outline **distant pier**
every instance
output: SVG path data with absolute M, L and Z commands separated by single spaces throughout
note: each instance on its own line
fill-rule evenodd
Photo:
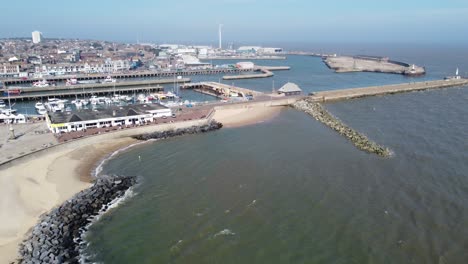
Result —
M 193 89 L 193 90 L 201 93 L 206 94 L 220 98 L 224 98 L 229 97 L 234 94 L 237 97 L 245 97 L 252 96 L 252 97 L 256 96 L 265 95 L 263 93 L 248 89 L 229 85 L 221 83 L 215 82 L 201 82 L 197 83 L 193 83 L 181 85 L 180 88 L 185 89 Z
M 161 86 L 153 86 L 143 87 L 120 87 L 115 89 L 103 88 L 98 88 L 85 90 L 81 90 L 63 91 L 65 90 L 57 91 L 53 91 L 37 92 L 29 93 L 7 97 L 5 96 L 0 97 L 0 99 L 7 100 L 7 99 L 14 100 L 34 100 L 53 97 L 73 97 L 78 96 L 101 95 L 106 95 L 112 93 L 118 94 L 121 93 L 128 93 L 151 92 L 157 92 L 164 91 L 164 88 Z
M 29 87 L 17 88 L 13 90 L 21 90 L 21 94 L 15 95 L 10 94 L 10 99 L 15 100 L 19 99 L 24 100 L 55 96 L 59 97 L 92 94 L 119 93 L 127 93 L 145 91 L 160 91 L 164 89 L 160 84 L 174 83 L 174 79 L 163 79 L 161 80 L 154 80 L 134 81 L 122 82 L 108 83 L 86 84 L 66 86 Z M 177 83 L 184 83 L 192 81 L 188 78 L 177 79 Z M 9 89 L 1 89 L 2 95 L 3 95 L 0 99 L 7 99 L 8 97 L 3 94 Z
M 441 80 L 417 82 L 398 84 L 380 86 L 376 86 L 360 88 L 354 88 L 346 89 L 315 92 L 311 96 L 315 101 L 328 102 L 367 97 L 408 92 L 451 87 L 468 85 L 468 79 L 453 79 L 449 80 Z
M 42 78 L 20 79 L 22 78 L 9 79 L 1 80 L 5 86 L 29 83 L 31 83 L 45 79 L 50 82 L 52 81 L 59 82 L 65 82 L 71 78 L 75 78 L 79 81 L 88 80 L 104 80 L 109 76 L 115 79 L 147 78 L 175 77 L 176 76 L 204 75 L 221 74 L 232 74 L 252 71 L 252 69 L 223 68 L 217 69 L 200 70 L 178 71 L 169 71 L 165 72 L 161 71 L 147 71 L 126 73 L 104 74 L 75 75 L 71 72 L 70 75 L 58 76 L 50 76 Z
M 263 55 L 261 56 L 215 56 L 204 58 L 200 58 L 200 60 L 285 60 L 286 58 L 285 56 L 267 55 Z
M 232 80 L 247 79 L 262 78 L 266 78 L 274 76 L 274 74 L 272 71 L 286 70 L 290 70 L 290 66 L 256 66 L 255 71 L 256 72 L 262 72 L 260 73 L 245 74 L 239 75 L 231 75 L 223 76 L 223 80 Z

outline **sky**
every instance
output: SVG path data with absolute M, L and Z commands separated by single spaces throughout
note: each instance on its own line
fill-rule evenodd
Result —
M 33 30 L 43 31 L 43 37 L 93 39 L 127 42 L 183 43 L 206 44 L 216 44 L 218 37 L 218 25 L 223 24 L 223 39 L 225 43 L 248 43 L 254 45 L 264 45 L 268 43 L 408 43 L 468 43 L 468 0 L 330 0 L 326 1 L 302 0 L 199 0 L 195 1 L 185 0 L 113 0 L 81 0 L 77 1 L 35 0 L 11 1 L 7 0 L 0 3 L 0 38 L 17 37 L 30 37 Z

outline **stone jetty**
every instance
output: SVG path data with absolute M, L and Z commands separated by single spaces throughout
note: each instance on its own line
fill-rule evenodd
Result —
M 194 126 L 186 128 L 177 129 L 151 133 L 141 135 L 133 136 L 133 138 L 139 140 L 162 139 L 179 136 L 190 134 L 193 134 L 204 133 L 220 129 L 224 125 L 221 125 L 223 124 L 213 120 L 212 121 L 205 125 L 199 126 Z
M 78 263 L 79 245 L 81 241 L 81 232 L 103 208 L 104 211 L 110 202 L 117 198 L 122 197 L 127 190 L 136 183 L 136 177 L 120 176 L 103 176 L 98 178 L 93 186 L 77 194 L 73 197 L 41 218 L 40 222 L 33 228 L 29 236 L 20 246 L 19 252 L 20 256 L 19 263 Z
M 316 102 L 312 98 L 307 98 L 302 100 L 295 102 L 292 106 L 297 109 L 305 112 L 313 117 L 317 120 L 328 126 L 351 141 L 356 147 L 362 150 L 367 152 L 376 154 L 380 156 L 387 157 L 391 155 L 390 150 L 372 141 L 362 134 L 349 127 L 343 123 L 327 111 L 321 104 Z

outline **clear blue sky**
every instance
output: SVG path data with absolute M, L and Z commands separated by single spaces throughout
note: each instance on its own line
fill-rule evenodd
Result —
M 45 37 L 82 38 L 102 39 L 117 41 L 136 41 L 137 37 L 142 41 L 216 43 L 218 23 L 224 24 L 224 35 L 226 41 L 260 44 L 274 42 L 414 42 L 447 43 L 468 43 L 468 0 L 336 0 L 332 1 L 288 0 L 277 1 L 271 0 L 143 0 L 139 1 L 123 0 L 83 0 L 71 1 L 41 0 L 12 1 L 6 0 L 0 4 L 0 38 L 30 36 L 31 31 L 36 30 L 42 31 Z

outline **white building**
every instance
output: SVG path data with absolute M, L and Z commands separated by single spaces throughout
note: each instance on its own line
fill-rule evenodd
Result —
M 42 40 L 42 33 L 38 31 L 33 31 L 32 34 L 32 42 L 35 44 L 40 43 Z
M 246 70 L 250 70 L 254 69 L 255 66 L 253 62 L 238 62 L 236 65 L 237 68 L 239 69 Z
M 286 96 L 300 95 L 302 92 L 302 91 L 299 87 L 299 86 L 294 83 L 288 82 L 278 90 L 278 94 L 282 94 Z
M 258 51 L 259 53 L 268 54 L 278 54 L 283 52 L 283 49 L 281 48 L 265 47 L 263 48 L 262 48 Z
M 255 53 L 259 50 L 263 48 L 262 47 L 256 46 L 242 46 L 238 48 L 237 52 L 242 53 Z
M 76 131 L 80 131 L 88 129 L 97 128 L 123 127 L 128 126 L 141 125 L 153 122 L 155 119 L 171 117 L 172 113 L 171 109 L 158 104 L 144 104 L 140 105 L 131 105 L 119 107 L 112 107 L 96 111 L 89 109 L 82 110 L 69 113 L 57 112 L 54 113 L 50 112 L 46 115 L 47 127 L 54 133 L 63 133 Z
M 17 76 L 20 72 L 20 68 L 19 65 L 5 64 L 1 65 L 0 66 L 0 76 L 5 77 L 13 77 Z
M 177 54 L 183 54 L 196 55 L 197 51 L 195 48 L 178 48 L 176 51 Z

